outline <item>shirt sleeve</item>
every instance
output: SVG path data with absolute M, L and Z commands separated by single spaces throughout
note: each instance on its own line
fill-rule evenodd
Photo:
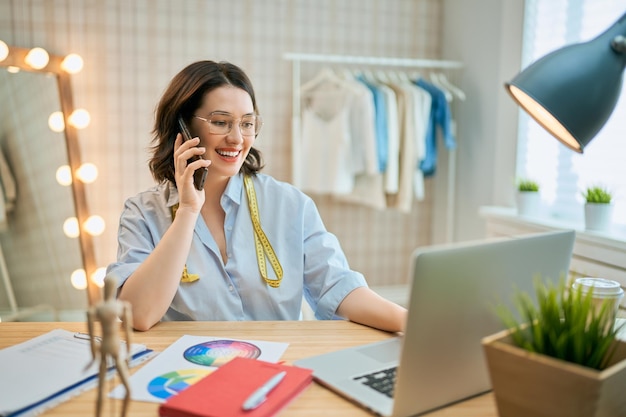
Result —
M 304 240 L 303 244 L 304 254 L 304 295 L 314 312 L 317 319 L 337 319 L 336 310 L 345 297 L 356 288 L 368 286 L 362 274 L 350 269 L 348 262 L 336 236 L 326 230 L 318 211 L 311 199 L 304 206 Z
M 133 199 L 129 199 L 125 203 L 120 219 L 118 231 L 118 241 L 117 262 L 110 264 L 107 268 L 107 275 L 112 275 L 117 279 L 119 288 L 123 285 L 127 279 L 149 255 L 154 249 L 162 234 L 155 233 L 156 223 L 150 220 L 149 212 L 155 208 L 142 209 L 140 204 Z

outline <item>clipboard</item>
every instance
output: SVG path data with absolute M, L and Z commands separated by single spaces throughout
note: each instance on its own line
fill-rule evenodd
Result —
M 92 361 L 89 337 L 75 337 L 76 333 L 60 329 L 56 329 L 17 345 L 0 350 L 0 367 L 2 374 L 0 381 L 0 392 L 3 398 L 0 402 L 0 417 L 24 417 L 36 415 L 96 386 L 98 382 L 99 368 L 97 362 L 86 368 Z M 131 358 L 128 364 L 132 367 L 149 359 L 156 354 L 144 345 L 131 343 Z M 112 366 L 108 368 L 107 378 L 112 377 L 116 369 Z

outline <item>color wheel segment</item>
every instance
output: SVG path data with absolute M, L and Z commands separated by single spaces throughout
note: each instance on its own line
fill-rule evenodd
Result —
M 189 369 L 170 372 L 159 376 L 150 381 L 147 388 L 149 393 L 157 398 L 166 399 L 178 393 L 198 381 L 212 372 L 212 370 L 206 369 Z

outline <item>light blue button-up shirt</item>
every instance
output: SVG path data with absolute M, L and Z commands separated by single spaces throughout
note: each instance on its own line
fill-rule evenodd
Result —
M 252 224 L 243 182 L 242 174 L 231 178 L 220 202 L 225 212 L 224 227 L 228 260 L 224 265 L 217 245 L 202 217 L 198 217 L 186 265 L 190 274 L 198 274 L 200 279 L 194 282 L 181 283 L 163 320 L 298 320 L 301 316 L 301 306 L 303 295 L 319 319 L 333 319 L 337 308 L 346 295 L 358 287 L 367 285 L 362 274 L 352 271 L 336 237 L 326 230 L 315 204 L 309 197 L 288 183 L 280 182 L 262 173 L 253 177 L 262 227 L 282 266 L 284 273 L 280 288 L 271 288 L 261 278 L 257 262 Z M 171 183 L 163 183 L 127 200 L 120 219 L 118 234 L 118 261 L 107 268 L 107 273 L 117 278 L 120 286 L 151 253 L 172 222 L 171 207 L 178 202 L 177 190 Z M 268 278 L 276 278 L 271 264 L 267 262 Z

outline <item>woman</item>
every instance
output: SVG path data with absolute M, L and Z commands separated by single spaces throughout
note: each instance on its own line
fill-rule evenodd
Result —
M 369 289 L 362 275 L 351 270 L 335 236 L 327 231 L 312 200 L 292 186 L 259 173 L 262 167 L 261 154 L 253 146 L 262 124 L 251 83 L 243 71 L 233 64 L 202 61 L 189 65 L 173 78 L 157 107 L 150 169 L 158 185 L 127 200 L 121 217 L 118 235 L 118 261 L 108 267 L 107 274 L 115 277 L 120 284 L 119 299 L 130 302 L 136 330 L 147 330 L 161 320 L 296 320 L 300 318 L 302 297 L 310 304 L 318 319 L 343 318 L 388 331 L 403 331 L 406 309 L 384 299 Z M 181 116 L 194 139 L 183 141 L 177 120 Z M 194 184 L 194 175 L 201 177 L 206 168 L 203 190 Z

